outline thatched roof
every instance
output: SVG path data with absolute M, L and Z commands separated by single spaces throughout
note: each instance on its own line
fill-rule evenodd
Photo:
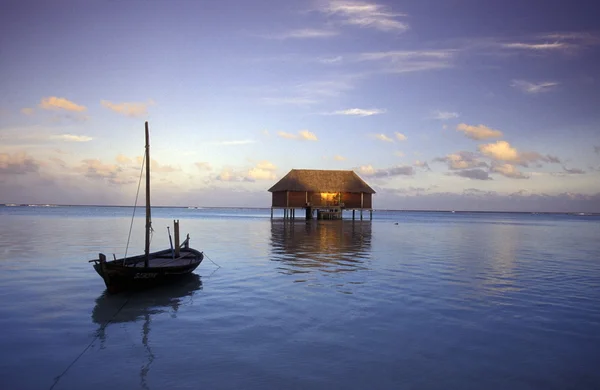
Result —
M 319 170 L 293 169 L 267 191 L 269 192 L 290 191 L 327 192 L 374 193 L 376 192 L 353 171 L 331 170 Z

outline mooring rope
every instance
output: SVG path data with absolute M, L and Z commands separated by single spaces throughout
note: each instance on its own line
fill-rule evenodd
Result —
M 54 378 L 54 383 L 50 386 L 49 390 L 53 390 L 54 387 L 58 384 L 60 380 L 68 371 L 85 353 L 94 343 L 100 336 L 101 331 L 102 331 L 109 325 L 125 306 L 129 301 L 131 294 L 128 297 L 118 310 L 115 313 L 106 323 L 102 325 L 96 335 L 92 340 L 83 350 L 66 368 L 61 374 Z
M 215 265 L 219 268 L 221 268 L 221 266 L 216 263 L 211 259 L 210 258 L 207 254 L 203 252 L 204 256 Z
M 133 213 L 131 221 L 125 253 L 123 260 L 123 264 L 125 264 L 125 261 L 127 257 L 128 247 L 129 246 L 132 229 L 137 205 L 141 183 L 141 181 L 144 169 L 144 165 L 146 158 L 146 153 L 145 151 L 140 173 L 140 177 L 138 182 L 138 186 L 134 205 Z

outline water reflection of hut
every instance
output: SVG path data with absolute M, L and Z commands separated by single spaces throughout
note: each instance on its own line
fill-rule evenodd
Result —
M 93 322 L 99 325 L 96 335 L 100 341 L 101 349 L 103 349 L 106 341 L 106 329 L 109 324 L 132 322 L 143 320 L 142 329 L 142 344 L 146 350 L 147 362 L 140 368 L 140 386 L 147 389 L 146 378 L 154 357 L 149 341 L 152 317 L 164 313 L 170 312 L 172 316 L 176 317 L 179 307 L 192 297 L 196 291 L 202 288 L 202 283 L 199 276 L 193 273 L 182 276 L 181 283 L 163 286 L 143 292 L 145 294 L 135 294 L 128 297 L 116 295 L 110 295 L 105 292 L 96 299 L 96 304 L 92 311 L 91 317 Z
M 370 258 L 371 240 L 371 222 L 328 221 L 299 223 L 291 223 L 280 220 L 271 222 L 271 240 L 272 260 L 280 262 L 279 271 L 286 274 L 295 274 L 310 273 L 316 271 L 325 274 L 349 272 L 366 269 L 365 262 Z
M 360 212 L 361 221 L 363 210 L 368 210 L 372 220 L 372 195 L 376 192 L 353 171 L 293 169 L 268 190 L 272 193 L 271 218 L 275 209 L 284 209 L 284 218 L 294 218 L 296 208 L 305 209 L 306 219 L 313 219 L 313 211 L 317 211 L 317 219 L 341 219 L 343 210 L 352 210 L 352 219 L 354 219 L 356 209 Z

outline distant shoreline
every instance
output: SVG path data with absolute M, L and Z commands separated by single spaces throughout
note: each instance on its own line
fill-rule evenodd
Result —
M 594 212 L 580 212 L 576 211 L 570 212 L 532 211 L 499 211 L 489 210 L 483 211 L 479 210 L 475 211 L 467 210 L 423 210 L 419 209 L 415 210 L 407 209 L 373 209 L 373 212 L 407 212 L 430 213 L 445 213 L 468 214 L 483 214 L 487 213 L 514 214 L 534 214 L 559 215 L 600 216 L 600 213 Z M 79 205 L 57 204 L 28 204 L 6 203 L 0 205 L 0 207 L 38 207 L 42 208 L 63 207 L 80 207 L 117 208 L 132 208 L 135 206 L 127 205 Z M 154 206 L 151 208 L 196 209 L 200 210 L 205 209 L 256 210 L 270 210 L 272 207 L 256 207 L 234 206 Z

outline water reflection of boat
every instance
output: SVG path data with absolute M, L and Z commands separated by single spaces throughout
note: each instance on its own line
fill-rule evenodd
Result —
M 271 238 L 272 260 L 280 262 L 279 272 L 286 274 L 299 274 L 317 271 L 321 273 L 333 273 L 348 272 L 366 269 L 365 262 L 370 258 L 371 238 L 371 221 L 345 221 L 341 220 L 323 221 L 289 222 L 273 220 L 271 224 Z
M 133 294 L 127 298 L 117 295 L 112 295 L 105 292 L 96 299 L 96 304 L 92 311 L 91 316 L 93 322 L 99 325 L 96 335 L 100 343 L 100 348 L 104 349 L 107 338 L 106 329 L 110 324 L 133 322 L 143 320 L 142 329 L 142 343 L 146 351 L 147 361 L 141 368 L 140 373 L 141 388 L 148 388 L 146 378 L 154 357 L 149 341 L 152 317 L 164 313 L 171 313 L 171 317 L 176 317 L 179 307 L 186 304 L 202 286 L 201 278 L 195 274 L 186 274 L 180 279 L 180 283 L 161 286 L 143 293 Z

